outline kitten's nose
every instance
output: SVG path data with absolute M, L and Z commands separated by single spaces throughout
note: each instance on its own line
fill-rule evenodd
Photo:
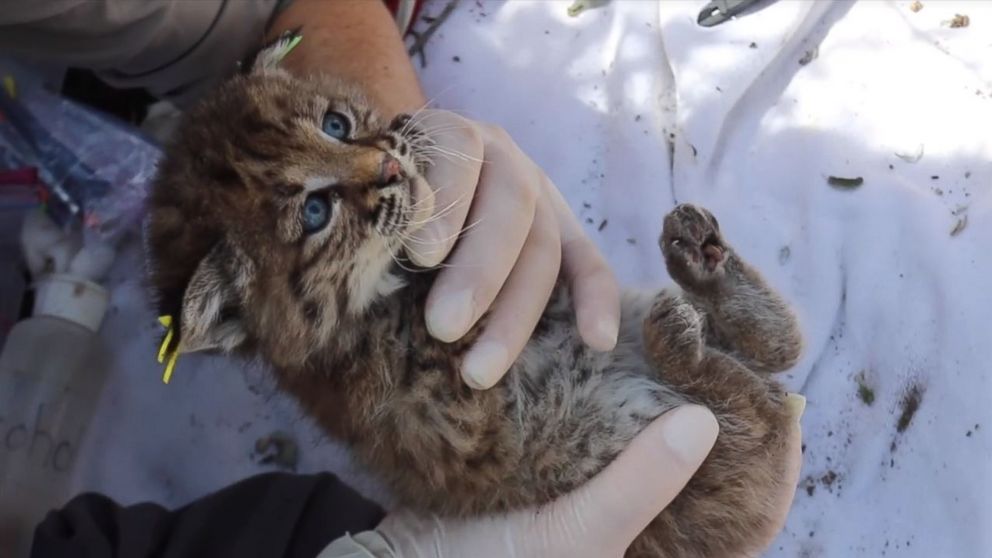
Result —
M 388 186 L 394 184 L 399 181 L 402 176 L 402 168 L 398 160 L 386 153 L 383 158 L 380 175 L 379 186 L 382 187 Z

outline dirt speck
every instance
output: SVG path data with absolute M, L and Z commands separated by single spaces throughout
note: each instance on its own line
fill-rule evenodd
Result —
M 835 486 L 840 489 L 841 476 L 833 470 L 828 470 L 818 478 L 811 475 L 804 478 L 799 486 L 806 491 L 808 496 L 812 497 L 815 493 L 818 485 L 833 494 Z
M 838 477 L 837 473 L 832 470 L 828 470 L 820 479 L 820 483 L 825 487 L 829 489 L 833 487 L 834 483 L 837 481 Z
M 922 10 L 924 6 L 923 5 L 919 0 L 914 0 L 914 2 L 912 2 L 910 6 L 910 10 L 915 13 L 916 13 Z
M 816 46 L 811 49 L 806 51 L 799 61 L 798 61 L 801 66 L 804 66 L 810 63 L 818 57 L 818 46 Z
M 457 55 L 452 57 L 452 61 L 457 63 L 461 62 L 461 58 Z
M 871 406 L 875 400 L 875 391 L 868 385 L 866 376 L 864 372 L 861 372 L 856 378 L 858 389 L 857 394 L 859 399 L 867 406 Z
M 607 219 L 603 219 L 597 228 L 598 231 L 603 231 L 606 227 L 608 225 L 608 221 Z
M 757 49 L 758 47 L 757 43 L 756 42 L 752 42 L 749 44 L 749 48 L 752 49 Z
M 903 397 L 899 405 L 901 412 L 896 425 L 897 432 L 901 433 L 905 432 L 910 425 L 922 401 L 924 392 L 922 387 L 918 384 L 912 384 Z
M 791 256 L 791 250 L 789 246 L 783 246 L 779 251 L 778 262 L 779 260 L 780 265 L 784 265 L 790 260 Z
M 294 438 L 289 434 L 277 431 L 256 440 L 252 457 L 255 462 L 262 465 L 274 465 L 286 469 L 295 471 L 298 461 L 299 453 L 298 446 Z
M 636 239 L 634 238 L 628 238 L 627 237 L 626 242 L 631 245 L 635 245 L 636 243 Z
M 585 220 L 587 224 L 593 224 L 594 222 L 595 221 L 591 218 L 587 217 Z

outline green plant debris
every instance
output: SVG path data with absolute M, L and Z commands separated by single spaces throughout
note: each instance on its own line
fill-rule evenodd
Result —
M 601 7 L 606 5 L 611 0 L 576 0 L 568 7 L 567 12 L 570 17 L 576 17 L 582 13 L 582 12 Z
M 898 419 L 896 427 L 897 432 L 902 433 L 909 427 L 922 401 L 923 393 L 923 389 L 917 384 L 913 384 L 909 388 L 900 403 L 901 414 Z
M 875 395 L 874 390 L 864 383 L 860 378 L 858 381 L 858 396 L 862 401 L 865 405 L 870 406 L 874 403 L 875 399 Z
M 967 214 L 964 214 L 960 217 L 959 217 L 954 227 L 950 232 L 950 236 L 954 237 L 961 233 L 967 226 L 968 222 Z
M 848 178 L 833 176 L 829 176 L 827 180 L 828 184 L 838 189 L 849 190 L 855 189 L 861 186 L 864 181 L 862 177 Z

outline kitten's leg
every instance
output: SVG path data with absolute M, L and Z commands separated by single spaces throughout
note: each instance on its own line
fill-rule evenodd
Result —
M 683 203 L 666 216 L 660 243 L 670 275 L 685 291 L 688 299 L 700 309 L 706 318 L 708 342 L 731 353 L 752 370 L 763 372 L 777 372 L 791 367 L 799 358 L 802 346 L 801 334 L 794 315 L 782 298 L 769 287 L 759 273 L 739 257 L 721 235 L 717 221 L 706 209 Z
M 772 496 L 782 490 L 789 416 L 785 404 L 785 394 L 772 379 L 751 372 L 735 358 L 704 344 L 700 316 L 692 305 L 677 295 L 661 293 L 644 323 L 645 350 L 664 383 L 691 402 L 704 405 L 714 413 L 721 429 L 714 446 L 706 460 L 678 497 L 664 510 L 634 542 L 626 555 L 632 558 L 706 558 L 716 556 L 745 555 L 761 542 L 775 514 L 771 508 Z
M 710 455 L 675 501 L 661 513 L 633 544 L 626 555 L 632 557 L 701 557 L 742 555 L 755 550 L 775 513 L 770 504 L 781 487 L 790 420 L 783 390 L 768 377 L 756 374 L 743 363 L 757 359 L 766 369 L 775 367 L 774 358 L 761 349 L 748 353 L 748 344 L 731 343 L 732 353 L 743 354 L 741 359 L 706 345 L 707 321 L 717 322 L 727 318 L 738 327 L 744 328 L 747 309 L 711 303 L 729 297 L 745 300 L 749 296 L 759 297 L 758 308 L 778 301 L 767 287 L 755 295 L 756 287 L 765 287 L 758 276 L 740 275 L 734 257 L 718 233 L 716 222 L 709 214 L 690 206 L 680 206 L 666 220 L 662 243 L 670 273 L 685 291 L 684 295 L 661 293 L 644 322 L 645 350 L 665 383 L 689 399 L 713 410 L 721 430 Z M 760 331 L 738 331 L 754 343 L 767 341 L 761 337 L 779 333 L 759 317 L 752 326 Z

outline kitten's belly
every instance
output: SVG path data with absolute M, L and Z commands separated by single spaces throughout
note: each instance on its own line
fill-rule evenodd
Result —
M 570 302 L 558 299 L 549 307 L 542 331 L 528 344 L 508 378 L 514 392 L 516 419 L 522 434 L 524 464 L 519 468 L 527 478 L 525 482 L 554 483 L 554 493 L 568 491 L 598 472 L 623 449 L 632 438 L 657 416 L 683 403 L 686 399 L 664 384 L 662 375 L 645 356 L 641 325 L 657 293 L 625 293 L 622 302 L 621 330 L 616 348 L 612 352 L 600 353 L 590 349 L 583 344 L 575 325 Z

